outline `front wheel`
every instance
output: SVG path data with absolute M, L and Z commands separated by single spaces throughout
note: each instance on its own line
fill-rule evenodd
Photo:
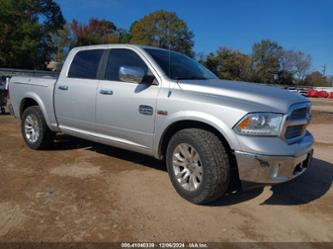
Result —
M 173 185 L 178 193 L 184 198 L 189 201 L 196 204 L 204 204 L 215 200 L 224 196 L 229 186 L 230 176 L 230 168 L 229 157 L 223 144 L 215 134 L 206 130 L 194 128 L 179 130 L 170 140 L 167 148 L 166 159 L 169 176 Z
M 38 105 L 29 107 L 23 112 L 21 124 L 21 129 L 22 135 L 26 144 L 32 149 L 37 150 L 43 149 L 47 149 L 53 142 L 55 133 L 50 130 L 46 123 L 42 113 Z

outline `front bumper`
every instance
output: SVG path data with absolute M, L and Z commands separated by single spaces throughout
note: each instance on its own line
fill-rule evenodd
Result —
M 238 166 L 239 176 L 241 181 L 249 183 L 268 184 L 280 183 L 283 182 L 288 181 L 304 173 L 307 168 L 312 160 L 313 151 L 312 146 L 304 151 L 301 155 L 297 156 L 274 156 L 262 155 L 253 153 L 249 153 L 240 151 L 235 151 L 235 154 Z

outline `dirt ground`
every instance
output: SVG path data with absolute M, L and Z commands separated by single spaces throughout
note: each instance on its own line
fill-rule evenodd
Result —
M 311 98 L 312 106 L 312 110 L 317 111 L 322 111 L 329 112 L 333 113 L 333 99 L 331 98 Z
M 54 149 L 47 151 L 32 151 L 25 146 L 20 134 L 19 122 L 9 115 L 0 115 L 0 242 L 108 242 L 131 241 L 167 241 L 252 242 L 333 242 L 333 124 L 333 114 L 314 112 L 314 120 L 310 127 L 316 139 L 314 160 L 307 172 L 293 181 L 276 186 L 228 196 L 208 206 L 197 206 L 184 201 L 174 190 L 162 163 L 149 157 L 69 137 L 60 137 Z

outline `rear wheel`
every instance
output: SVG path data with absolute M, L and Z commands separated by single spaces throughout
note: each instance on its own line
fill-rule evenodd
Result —
M 26 144 L 32 149 L 36 150 L 45 149 L 49 147 L 53 142 L 55 133 L 50 130 L 47 125 L 40 109 L 37 105 L 29 107 L 23 112 L 21 124 L 21 129 L 22 135 Z
M 176 190 L 182 197 L 195 204 L 204 204 L 215 200 L 224 196 L 229 186 L 230 176 L 230 165 L 228 155 L 223 144 L 215 134 L 209 131 L 195 128 L 191 128 L 178 131 L 170 140 L 168 145 L 166 158 L 168 171 L 171 181 Z

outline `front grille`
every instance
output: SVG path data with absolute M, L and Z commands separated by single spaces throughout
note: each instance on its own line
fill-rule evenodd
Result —
M 299 137 L 304 135 L 304 133 L 305 129 L 308 124 L 310 116 L 310 106 L 308 105 L 302 105 L 304 106 L 299 106 L 299 108 L 292 110 L 287 119 L 286 124 L 285 134 L 284 135 L 285 139 L 291 139 Z
M 304 107 L 304 108 L 297 109 L 292 112 L 290 116 L 290 119 L 297 119 L 306 118 L 307 115 L 309 111 L 309 108 L 308 107 Z
M 302 135 L 304 127 L 304 125 L 297 125 L 295 126 L 288 126 L 285 133 L 285 138 L 287 139 L 291 139 Z

